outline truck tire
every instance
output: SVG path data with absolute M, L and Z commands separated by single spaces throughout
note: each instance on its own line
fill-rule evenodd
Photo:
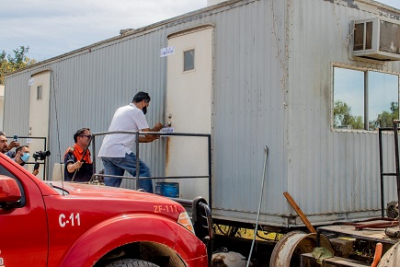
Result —
M 159 267 L 159 266 L 153 263 L 141 260 L 135 259 L 121 259 L 108 264 L 104 267 Z

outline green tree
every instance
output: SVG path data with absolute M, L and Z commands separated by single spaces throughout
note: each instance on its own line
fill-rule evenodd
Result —
M 393 125 L 393 120 L 397 120 L 399 117 L 399 107 L 397 102 L 391 102 L 390 107 L 390 112 L 386 111 L 384 111 L 380 114 L 378 116 L 376 120 L 370 122 L 370 127 L 373 126 L 374 128 L 379 127 L 392 127 Z
M 334 127 L 337 128 L 348 127 L 352 129 L 362 129 L 364 128 L 364 124 L 362 116 L 352 116 L 351 113 L 351 107 L 342 101 L 341 102 L 340 100 L 335 102 L 334 113 Z
M 29 47 L 20 46 L 17 50 L 13 50 L 14 54 L 14 56 L 8 55 L 5 54 L 7 53 L 3 50 L 0 54 L 0 84 L 4 84 L 4 76 L 12 72 L 26 67 L 35 63 L 36 63 L 36 60 L 25 57 L 29 50 Z

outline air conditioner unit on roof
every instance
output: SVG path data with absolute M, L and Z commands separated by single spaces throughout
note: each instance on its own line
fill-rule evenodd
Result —
M 354 21 L 353 52 L 353 56 L 383 61 L 400 61 L 400 23 L 390 21 L 380 18 L 372 18 L 370 19 L 362 19 Z

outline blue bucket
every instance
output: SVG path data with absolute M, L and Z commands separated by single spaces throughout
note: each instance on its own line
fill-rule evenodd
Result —
M 173 182 L 157 182 L 155 186 L 155 192 L 156 194 L 168 197 L 177 198 L 179 197 L 179 183 Z

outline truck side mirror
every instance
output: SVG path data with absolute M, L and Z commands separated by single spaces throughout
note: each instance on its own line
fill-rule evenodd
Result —
M 21 192 L 17 183 L 14 179 L 7 176 L 1 175 L 0 176 L 0 207 L 3 208 L 7 207 L 18 202 L 21 198 Z

